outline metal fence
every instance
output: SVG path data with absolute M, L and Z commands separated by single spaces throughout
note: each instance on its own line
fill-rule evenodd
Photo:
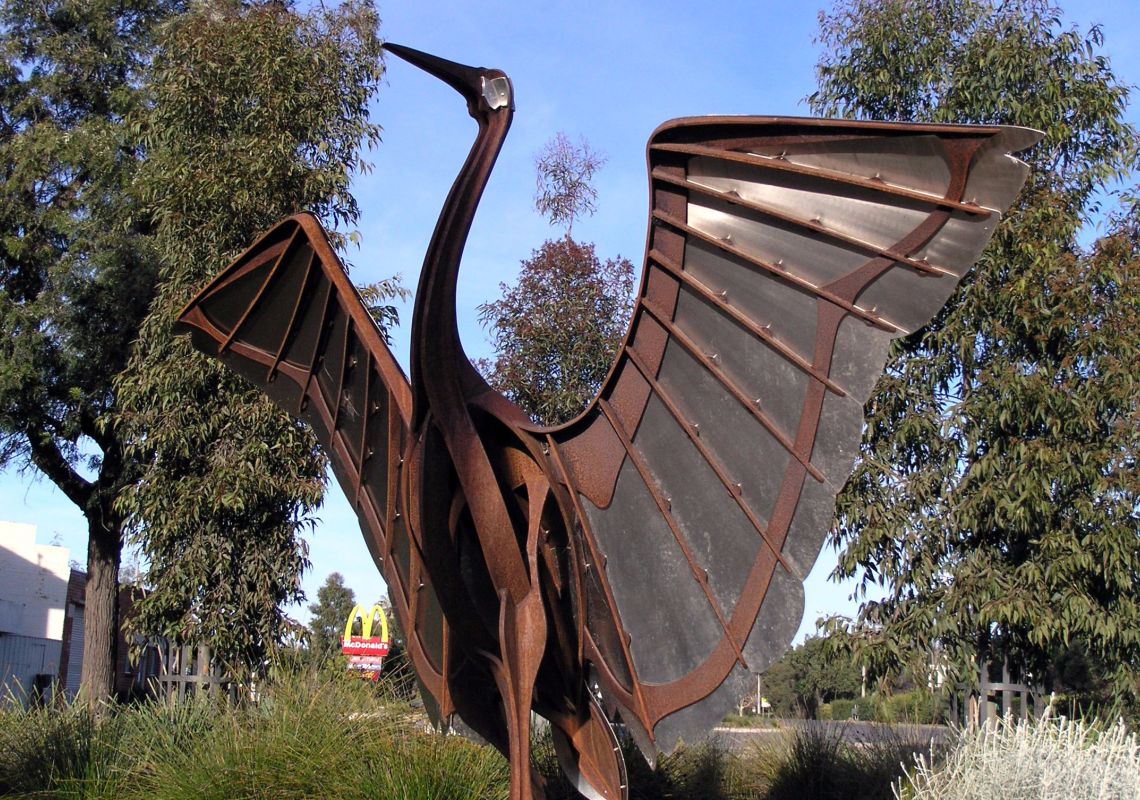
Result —
M 1038 716 L 1043 714 L 1050 698 L 1043 687 L 1015 679 L 1011 674 L 1009 659 L 1004 659 L 1001 666 L 1000 679 L 995 680 L 990 677 L 996 671 L 989 663 L 979 666 L 977 691 L 960 684 L 958 693 L 951 696 L 951 717 L 964 726 L 981 726 L 991 724 L 1006 716 L 1025 719 L 1031 715 Z
M 0 701 L 11 699 L 24 702 L 30 699 L 42 699 L 50 694 L 50 688 L 59 666 L 61 641 L 4 632 L 0 632 Z

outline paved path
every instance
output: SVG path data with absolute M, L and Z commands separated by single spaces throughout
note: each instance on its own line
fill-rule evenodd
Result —
M 807 720 L 776 720 L 778 727 L 770 728 L 741 728 L 719 727 L 714 729 L 711 738 L 729 748 L 736 750 L 773 740 L 776 735 L 784 735 L 799 729 L 815 732 L 828 736 L 841 736 L 844 742 L 857 745 L 896 741 L 925 748 L 932 743 L 941 743 L 947 741 L 951 734 L 950 729 L 944 726 L 905 724 L 893 725 L 861 721 L 842 721 L 838 722 Z

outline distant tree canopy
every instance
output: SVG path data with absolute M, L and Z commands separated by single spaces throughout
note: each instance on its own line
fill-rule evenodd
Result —
M 963 680 L 972 677 L 974 658 L 1009 659 L 1052 688 L 1088 689 L 1105 698 L 1134 701 L 1140 688 L 1140 488 L 1137 473 L 1140 432 L 1140 277 L 1137 207 L 1127 201 L 1108 209 L 1103 235 L 1089 247 L 1080 244 L 1115 179 L 1136 183 L 1137 133 L 1122 118 L 1129 90 L 1118 82 L 1101 50 L 1104 33 L 1096 27 L 1084 34 L 1065 25 L 1058 7 L 1043 0 L 936 0 L 841 0 L 821 16 L 818 91 L 808 99 L 813 110 L 828 115 L 903 120 L 1016 124 L 1043 130 L 1046 138 L 1024 156 L 1032 168 L 1028 183 L 978 264 L 931 326 L 897 342 L 887 372 L 866 406 L 867 421 L 860 459 L 838 503 L 839 576 L 858 576 L 865 596 L 885 589 L 885 599 L 864 603 L 859 618 L 863 655 L 878 673 L 904 669 L 938 642 Z M 1067 686 L 1059 665 L 1076 657 L 1091 671 L 1085 686 Z
M 606 375 L 628 323 L 633 275 L 632 263 L 622 258 L 600 261 L 592 244 L 578 243 L 568 236 L 546 242 L 523 263 L 518 281 L 514 286 L 500 285 L 503 297 L 480 307 L 480 320 L 490 329 L 492 342 L 497 352 L 490 381 L 536 419 L 549 425 L 564 422 L 580 413 L 599 388 Z
M 538 185 L 535 207 L 553 223 L 567 226 L 561 239 L 547 240 L 523 262 L 516 285 L 500 284 L 501 299 L 479 306 L 480 322 L 488 329 L 497 354 L 493 361 L 478 364 L 493 387 L 504 393 L 540 423 L 557 424 L 578 415 L 601 386 L 624 335 L 632 308 L 633 265 L 625 258 L 599 260 L 593 244 L 576 242 L 569 233 L 574 220 L 595 210 L 596 193 L 589 180 L 605 160 L 583 141 L 575 146 L 562 134 L 558 134 L 536 158 Z
M 829 647 L 826 637 L 813 636 L 789 650 L 766 670 L 762 678 L 762 692 L 772 705 L 773 712 L 778 716 L 816 718 L 822 705 L 835 699 L 856 697 L 861 690 L 862 674 L 851 654 Z
M 317 601 L 307 606 L 311 616 L 309 625 L 310 637 L 310 647 L 318 659 L 323 659 L 336 652 L 340 646 L 349 615 L 357 604 L 354 591 L 344 584 L 343 576 L 336 571 L 327 576 L 325 583 L 317 590 Z
M 592 183 L 594 173 L 604 165 L 606 157 L 592 150 L 584 138 L 574 145 L 564 133 L 558 132 L 535 157 L 536 175 L 535 209 L 554 226 L 565 225 L 567 236 L 571 234 L 574 221 L 583 216 L 592 216 L 596 211 L 597 192 Z

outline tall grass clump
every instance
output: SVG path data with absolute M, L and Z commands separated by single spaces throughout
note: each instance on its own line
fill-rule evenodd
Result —
M 91 753 L 95 727 L 94 719 L 87 709 L 76 706 L 59 710 L 42 706 L 23 707 L 15 698 L 9 698 L 0 705 L 0 796 L 25 794 L 54 788 L 87 775 L 91 766 Z
M 402 738 L 397 741 L 382 769 L 367 770 L 362 774 L 357 797 L 362 799 L 391 798 L 406 800 L 505 800 L 509 792 L 509 764 L 493 747 L 477 745 L 457 735 L 442 736 L 431 734 Z M 330 793 L 329 798 L 339 798 L 338 794 Z
M 191 797 L 212 800 L 241 797 L 306 797 L 331 796 L 334 785 L 348 789 L 359 769 L 357 758 L 364 760 L 381 752 L 395 722 L 391 716 L 377 712 L 374 700 L 352 683 L 306 675 L 289 676 L 264 691 L 258 703 L 232 708 L 219 708 L 206 713 L 203 728 L 182 736 L 183 725 L 174 725 L 166 732 L 162 731 L 160 708 L 140 716 L 136 729 L 141 733 L 153 727 L 154 739 L 141 745 L 140 756 L 124 778 L 123 797 L 147 797 L 160 800 Z
M 963 731 L 954 749 L 934 767 L 928 759 L 918 756 L 915 767 L 898 787 L 896 796 L 905 800 L 1133 800 L 1140 797 L 1140 745 L 1135 734 L 1128 733 L 1122 723 L 1110 726 L 1071 720 L 1064 717 L 1015 722 L 1007 716 L 1000 724 Z
M 404 800 L 433 800 L 470 797 L 473 790 L 481 797 L 506 796 L 506 769 L 502 759 L 457 738 L 425 734 L 407 707 L 377 694 L 371 686 L 350 678 L 306 674 L 285 677 L 266 690 L 258 703 L 214 713 L 207 729 L 186 742 L 167 737 L 149 750 L 146 764 L 136 763 L 116 797 L 155 800 L 229 800 L 233 798 L 357 798 L 398 797 Z
M 905 765 L 913 762 L 916 754 L 929 749 L 931 744 L 906 737 L 910 729 L 899 732 L 885 728 L 878 731 L 874 741 L 857 743 L 847 740 L 847 726 L 841 724 L 797 727 L 786 737 L 752 748 L 752 752 L 741 759 L 741 767 L 747 775 L 741 782 L 752 787 L 750 796 L 770 800 L 892 800 L 894 785 L 905 771 Z

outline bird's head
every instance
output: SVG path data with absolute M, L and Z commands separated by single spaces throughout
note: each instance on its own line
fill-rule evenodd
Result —
M 384 49 L 441 80 L 461 94 L 467 102 L 469 113 L 477 120 L 494 114 L 513 111 L 513 93 L 511 84 L 505 73 L 500 70 L 462 65 L 408 47 L 386 42 Z

